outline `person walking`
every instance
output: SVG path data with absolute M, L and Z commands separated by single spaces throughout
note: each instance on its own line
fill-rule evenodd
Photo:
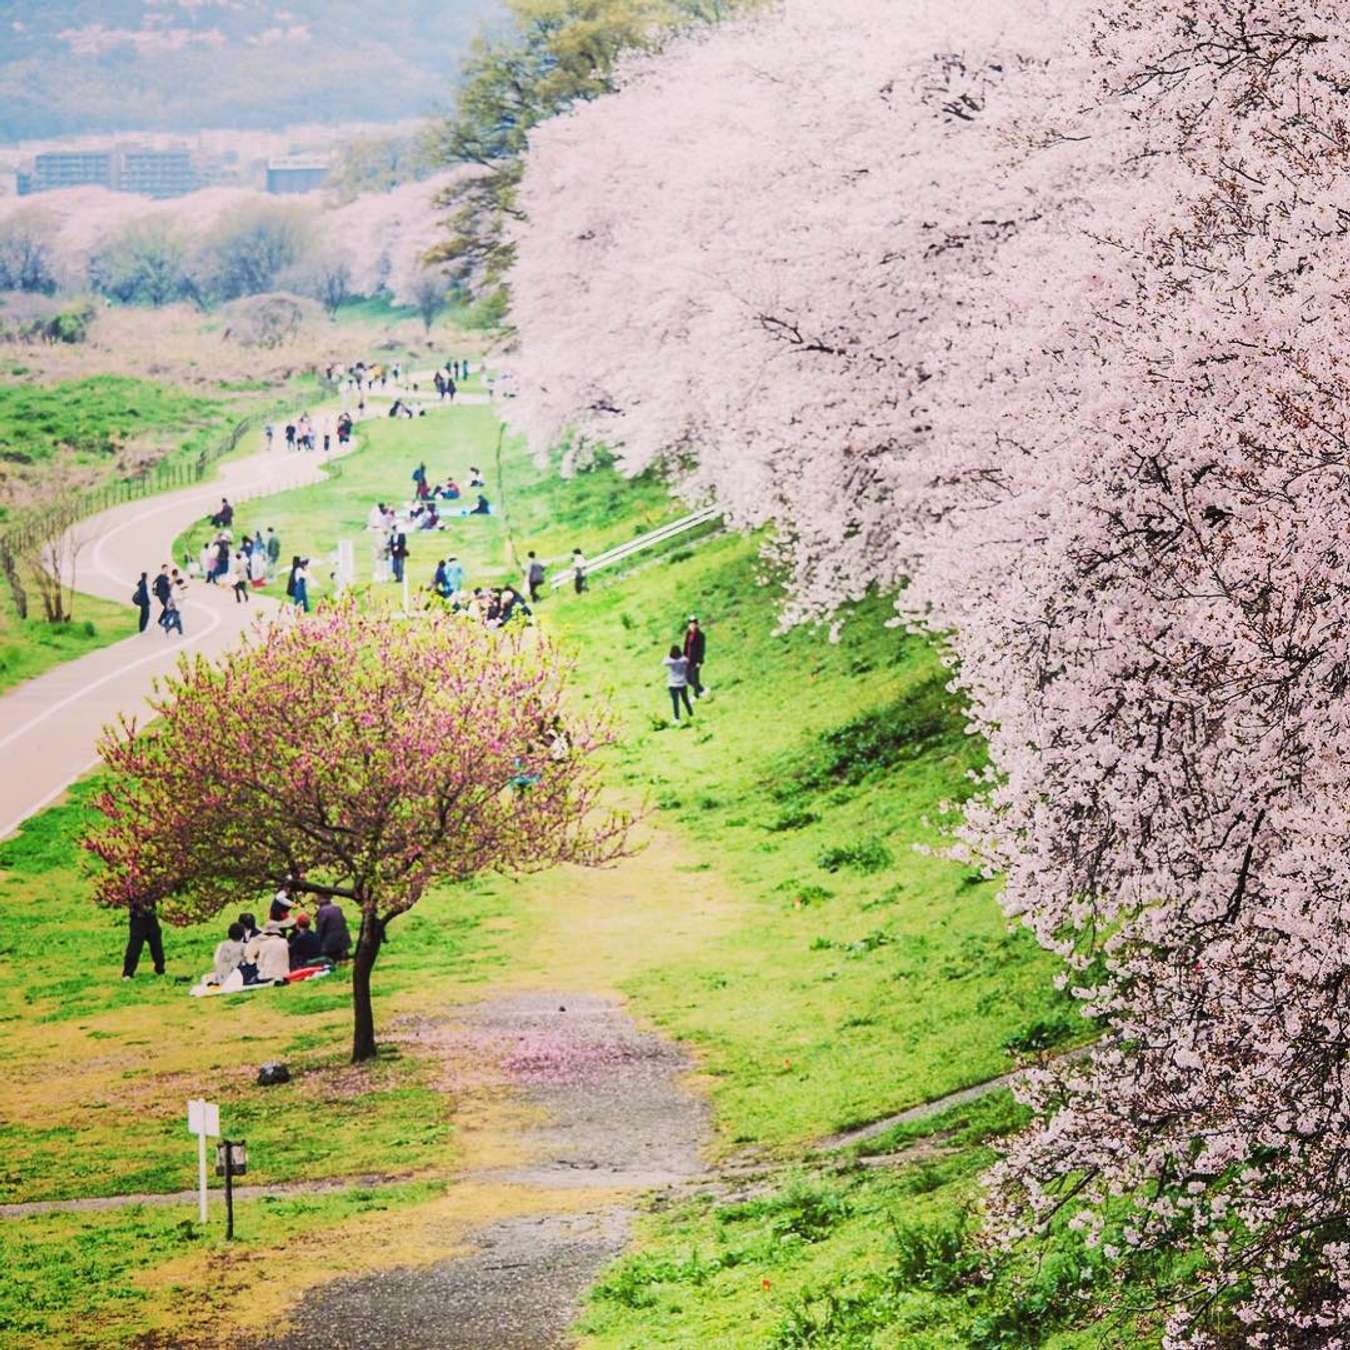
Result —
M 701 698 L 706 689 L 701 680 L 701 669 L 705 661 L 706 649 L 706 637 L 699 625 L 698 617 L 691 614 L 683 639 L 682 653 L 686 659 L 688 684 L 693 688 L 696 697 Z
M 155 597 L 161 605 L 161 622 L 163 611 L 167 606 L 172 595 L 172 584 L 168 564 L 164 564 L 154 580 L 152 588 Z
M 530 600 L 535 603 L 539 601 L 546 575 L 545 565 L 537 557 L 535 551 L 531 550 L 528 554 L 525 576 L 526 585 Z
M 150 615 L 151 601 L 147 573 L 143 571 L 133 594 L 132 600 L 139 612 L 139 622 L 138 631 L 143 634 L 147 629 Z
M 580 548 L 574 548 L 571 557 L 571 565 L 573 573 L 575 594 L 581 595 L 587 588 L 586 569 L 586 561 Z
M 390 538 L 390 554 L 393 571 L 393 580 L 397 583 L 403 582 L 405 563 L 409 553 L 406 534 L 402 529 L 395 527 Z
M 235 552 L 232 566 L 233 588 L 237 604 L 248 602 L 250 598 L 249 593 L 250 580 L 248 559 L 242 549 Z
M 181 637 L 184 633 L 182 615 L 174 598 L 171 593 L 158 619 L 159 625 L 164 629 L 166 636 L 171 632 L 176 631 Z
M 688 662 L 678 645 L 672 645 L 668 655 L 663 662 L 667 672 L 667 684 L 672 703 L 674 721 L 678 723 L 680 719 L 680 707 L 682 702 L 689 718 L 692 719 L 693 710 L 689 695 L 687 674 Z
M 165 958 L 162 939 L 162 933 L 153 902 L 135 901 L 128 910 L 129 925 L 128 940 L 124 955 L 122 978 L 130 981 L 135 975 L 143 947 L 148 943 L 155 973 L 161 976 L 165 974 Z

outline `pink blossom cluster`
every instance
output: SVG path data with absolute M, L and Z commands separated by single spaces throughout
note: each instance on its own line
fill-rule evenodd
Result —
M 1037 1119 L 991 1177 L 990 1219 L 1010 1239 L 1067 1213 L 1113 1256 L 1191 1250 L 1194 1275 L 1162 1291 L 1170 1345 L 1327 1346 L 1350 1343 L 1350 1221 L 1342 1178 L 1350 1153 L 1350 711 L 1350 425 L 1349 34 L 1334 7 L 1318 0 L 1118 0 L 1102 5 L 911 0 L 902 7 L 789 0 L 780 11 L 638 62 L 621 92 L 542 127 L 531 142 L 515 276 L 517 416 L 537 448 L 609 440 L 633 472 L 660 462 L 691 496 L 715 497 L 737 524 L 769 525 L 792 584 L 787 619 L 824 615 L 873 586 L 898 591 L 897 618 L 942 632 L 993 766 L 962 830 L 967 853 L 1004 877 L 1005 907 L 1066 961 L 1066 980 L 1104 1032 L 1091 1058 L 1028 1077 Z

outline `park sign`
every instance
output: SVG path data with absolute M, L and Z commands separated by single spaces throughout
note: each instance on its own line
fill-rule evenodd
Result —
M 208 1136 L 218 1137 L 220 1133 L 219 1122 L 219 1108 L 217 1104 L 198 1099 L 188 1101 L 188 1132 L 203 1138 Z
M 220 1133 L 218 1104 L 199 1099 L 189 1099 L 188 1104 L 188 1131 L 197 1137 L 198 1145 L 199 1196 L 199 1218 L 204 1225 L 207 1218 L 207 1195 L 206 1140 L 208 1136 L 219 1137 Z

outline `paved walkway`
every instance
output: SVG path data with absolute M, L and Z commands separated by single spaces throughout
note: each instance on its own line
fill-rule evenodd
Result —
M 277 609 L 276 601 L 254 594 L 250 604 L 237 604 L 230 586 L 193 583 L 181 605 L 185 636 L 168 636 L 152 621 L 146 632 L 61 665 L 0 697 L 0 761 L 7 770 L 0 778 L 0 840 L 14 833 L 24 821 L 50 804 L 99 762 L 96 747 L 102 728 L 122 714 L 144 714 L 156 679 L 174 671 L 183 651 L 215 656 L 234 647 L 256 615 Z M 77 561 L 76 589 L 127 605 L 141 570 L 153 577 L 164 562 L 174 563 L 171 544 L 190 524 L 213 513 L 224 495 L 237 507 L 251 499 L 322 481 L 322 465 L 339 456 L 278 448 L 224 464 L 214 479 L 194 487 L 125 504 L 84 520 L 75 528 L 84 544 Z M 491 403 L 488 394 L 461 395 L 451 405 L 398 386 L 366 393 L 374 419 L 396 398 L 411 398 L 433 413 L 461 405 Z M 431 372 L 417 372 L 412 379 L 430 382 Z M 360 446 L 359 431 L 345 454 Z
M 96 747 L 102 728 L 122 713 L 143 713 L 155 679 L 174 670 L 182 651 L 216 655 L 233 646 L 257 613 L 276 609 L 276 602 L 256 595 L 248 605 L 237 603 L 230 587 L 193 582 L 181 604 L 185 635 L 168 637 L 153 620 L 146 632 L 60 665 L 0 697 L 0 758 L 7 770 L 0 778 L 0 839 L 13 833 L 27 818 L 51 803 L 98 762 Z M 127 503 L 80 522 L 75 528 L 84 544 L 77 559 L 76 587 L 81 592 L 127 604 L 142 569 L 153 578 L 162 563 L 173 560 L 172 541 L 194 521 L 210 515 L 224 495 L 236 506 L 250 499 L 323 480 L 322 463 L 335 456 L 279 449 L 223 464 L 214 479 L 190 488 Z

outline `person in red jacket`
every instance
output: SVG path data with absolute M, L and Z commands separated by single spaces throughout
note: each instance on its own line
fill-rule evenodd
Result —
M 684 636 L 682 651 L 687 663 L 687 677 L 688 685 L 694 692 L 700 699 L 707 690 L 701 679 L 701 668 L 704 663 L 706 652 L 706 639 L 696 616 L 690 616 Z

